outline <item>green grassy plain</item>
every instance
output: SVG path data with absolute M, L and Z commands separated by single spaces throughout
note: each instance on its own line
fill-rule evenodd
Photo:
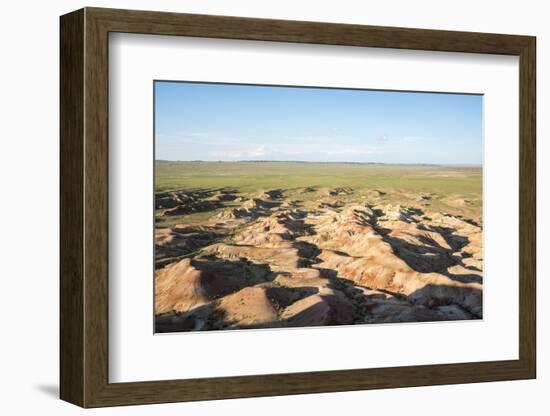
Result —
M 454 193 L 479 195 L 481 191 L 481 167 L 456 167 L 425 165 L 381 165 L 325 163 L 275 162 L 172 162 L 156 161 L 156 191 L 162 191 L 186 188 L 198 188 L 225 187 L 234 188 L 240 192 L 252 192 L 260 189 L 312 187 L 349 187 L 357 190 L 363 188 L 391 188 L 414 192 L 430 192 L 446 194 Z
M 430 210 L 438 210 L 477 218 L 481 217 L 482 195 L 482 169 L 478 167 L 468 167 L 425 165 L 390 165 L 335 163 L 267 162 L 179 162 L 155 161 L 155 187 L 157 192 L 170 190 L 228 188 L 246 196 L 251 196 L 263 191 L 279 188 L 288 190 L 287 197 L 303 200 L 317 200 L 325 195 L 326 189 L 338 187 L 346 187 L 355 190 L 353 195 L 338 198 L 347 200 L 359 198 L 370 190 L 377 190 L 385 192 L 384 203 L 415 205 L 415 196 L 427 194 L 431 196 L 429 203 Z M 306 187 L 316 188 L 316 192 L 304 193 L 299 190 Z

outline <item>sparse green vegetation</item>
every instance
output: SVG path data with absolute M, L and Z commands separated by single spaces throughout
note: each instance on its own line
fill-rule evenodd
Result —
M 483 251 L 482 246 L 482 168 L 423 165 L 389 165 L 282 162 L 158 162 L 156 166 L 155 294 L 156 332 L 332 325 L 477 319 L 482 318 Z
M 278 188 L 287 189 L 286 198 L 304 201 L 315 201 L 324 196 L 323 192 L 328 188 L 345 187 L 353 189 L 353 194 L 338 196 L 345 202 L 360 198 L 370 198 L 367 194 L 369 190 L 379 190 L 385 193 L 383 200 L 395 204 L 403 203 L 415 205 L 415 198 L 425 194 L 431 198 L 423 203 L 430 206 L 430 210 L 442 210 L 453 214 L 470 216 L 479 219 L 481 215 L 482 197 L 482 169 L 477 167 L 440 166 L 430 165 L 382 165 L 335 163 L 265 162 L 179 162 L 157 161 L 155 167 L 156 192 L 183 189 L 202 189 L 223 188 L 232 189 L 246 197 L 252 196 L 266 190 Z M 210 212 L 186 215 L 186 222 L 200 222 L 214 213 Z M 178 216 L 165 220 L 167 226 L 178 221 Z M 302 192 L 305 187 L 315 188 L 314 192 Z M 240 205 L 235 202 L 226 202 L 227 207 Z

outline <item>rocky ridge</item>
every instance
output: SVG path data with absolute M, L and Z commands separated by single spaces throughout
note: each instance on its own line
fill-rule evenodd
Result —
M 156 251 L 155 296 L 156 331 L 162 332 L 221 329 L 260 328 L 478 319 L 482 317 L 482 226 L 473 220 L 442 212 L 429 212 L 425 203 L 433 195 L 418 195 L 416 207 L 384 202 L 384 191 L 370 189 L 359 198 L 353 198 L 354 190 L 347 188 L 323 190 L 319 199 L 309 203 L 289 199 L 283 189 L 267 190 L 252 198 L 245 199 L 236 207 L 225 207 L 202 224 L 178 224 L 172 227 L 157 227 L 155 234 Z M 172 215 L 170 210 L 213 210 L 219 208 L 220 200 L 240 201 L 235 193 L 221 192 L 180 192 L 157 194 L 158 215 Z M 315 192 L 309 188 L 302 193 Z

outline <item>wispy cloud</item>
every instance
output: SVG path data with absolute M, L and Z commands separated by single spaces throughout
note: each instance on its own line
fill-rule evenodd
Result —
M 257 145 L 244 147 L 216 147 L 208 152 L 209 156 L 222 160 L 227 159 L 231 160 L 246 159 L 274 159 L 272 160 L 289 159 L 308 160 L 313 158 L 319 160 L 337 158 L 340 156 L 361 156 L 374 154 L 377 150 L 364 146 L 350 146 L 331 144 L 333 145 L 323 145 L 313 148 L 307 145 L 282 143 L 276 146 Z
M 323 161 L 394 162 L 424 163 L 433 161 L 469 163 L 480 161 L 482 146 L 482 97 L 469 95 L 335 89 L 274 87 L 197 83 L 178 83 L 165 82 L 156 84 L 155 141 L 155 153 L 160 158 L 179 160 L 234 160 L 245 159 Z
M 419 136 L 396 136 L 384 135 L 377 137 L 356 137 L 341 135 L 298 135 L 292 136 L 288 135 L 269 139 L 262 137 L 221 135 L 199 131 L 192 131 L 172 135 L 158 134 L 156 143 L 159 158 L 165 158 L 233 161 L 238 160 L 293 160 L 316 161 L 369 161 L 392 160 L 392 155 L 401 150 L 428 140 Z
M 233 159 L 252 158 L 256 158 L 266 156 L 269 152 L 266 147 L 262 145 L 254 148 L 230 149 L 219 149 L 210 151 L 209 155 L 223 159 Z
M 237 138 L 223 135 L 217 135 L 199 132 L 195 133 L 172 134 L 157 134 L 155 137 L 158 144 L 167 144 L 165 143 L 185 145 L 187 144 L 206 145 L 226 145 L 242 143 L 242 139 L 240 140 Z

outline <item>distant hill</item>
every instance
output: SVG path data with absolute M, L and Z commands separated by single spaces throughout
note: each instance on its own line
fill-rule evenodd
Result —
M 373 162 L 334 161 L 312 161 L 290 160 L 286 161 L 272 160 L 244 160 L 224 161 L 220 160 L 216 161 L 192 160 L 188 161 L 174 160 L 167 160 L 159 159 L 154 162 L 161 163 L 286 163 L 309 164 L 351 165 L 387 166 L 405 166 L 434 167 L 440 166 L 451 167 L 462 167 L 481 168 L 483 165 L 475 164 L 463 164 L 459 163 L 455 164 L 417 163 L 395 163 Z

